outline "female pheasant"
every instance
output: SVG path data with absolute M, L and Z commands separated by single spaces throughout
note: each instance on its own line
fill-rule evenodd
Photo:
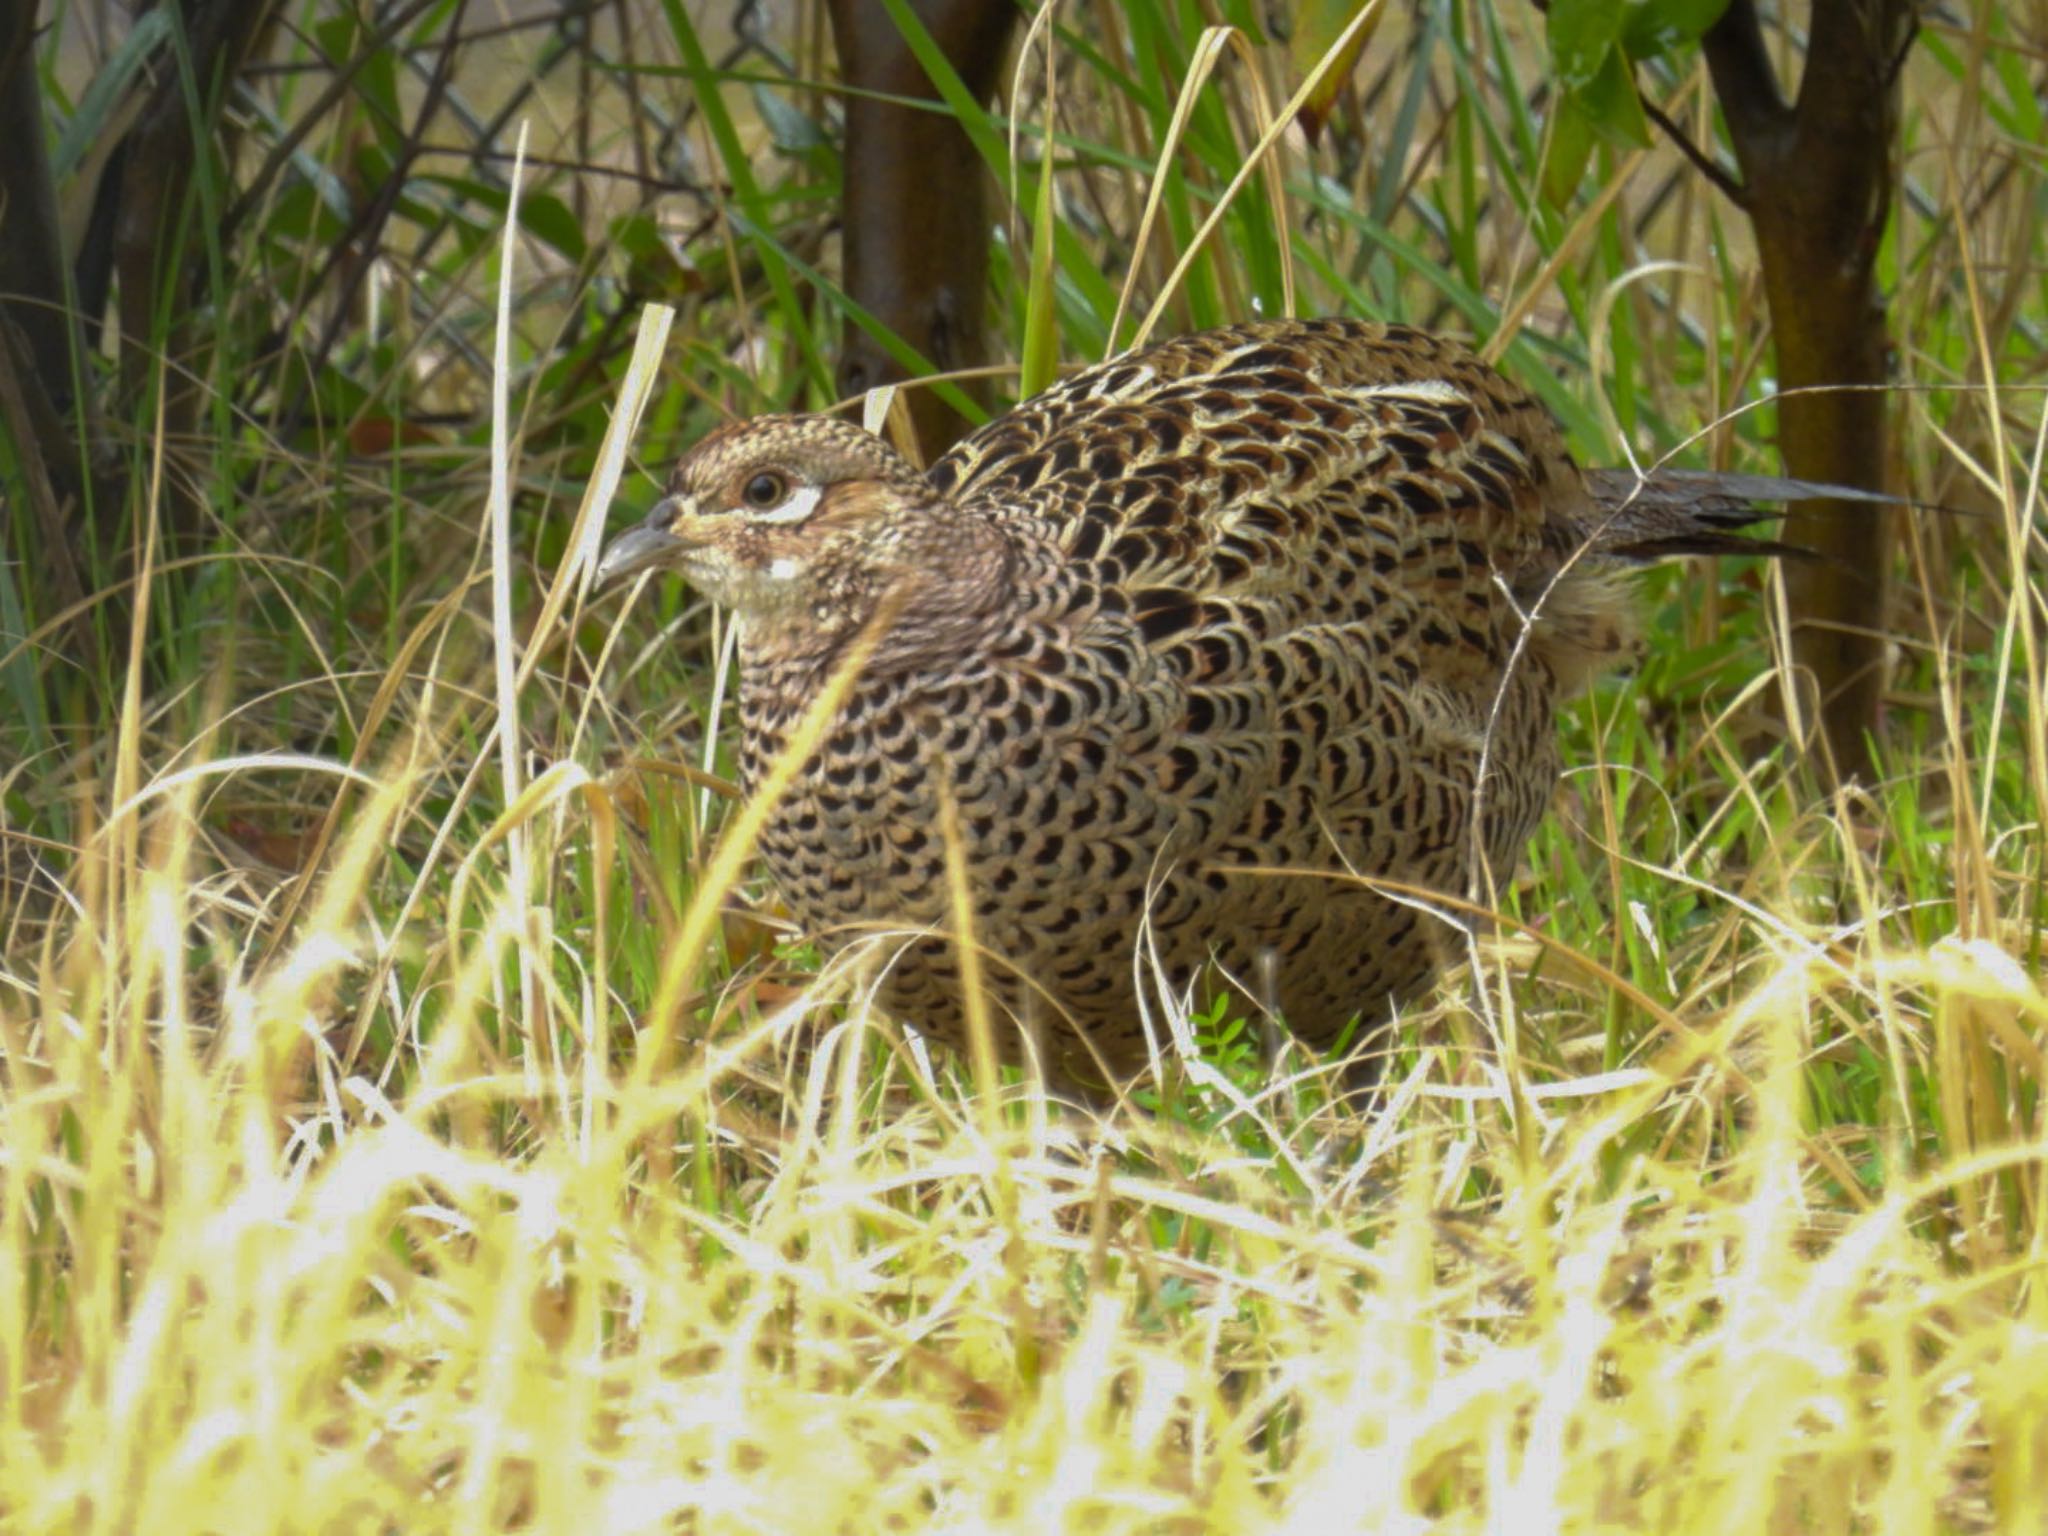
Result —
M 1484 900 L 1487 874 L 1506 879 L 1559 775 L 1553 716 L 1559 698 L 1631 644 L 1621 566 L 1672 554 L 1759 547 L 1725 531 L 1756 519 L 1745 498 L 1808 493 L 1795 481 L 1580 470 L 1547 411 L 1456 342 L 1398 326 L 1335 320 L 1254 323 L 1173 339 L 1077 374 L 989 424 L 921 473 L 874 436 L 825 416 L 765 416 L 718 430 L 682 457 L 651 516 L 604 551 L 600 580 L 668 566 L 739 617 L 742 782 L 755 787 L 846 649 L 876 620 L 878 634 L 848 698 L 766 826 L 760 852 L 795 917 L 830 947 L 880 932 L 896 939 L 881 997 L 896 1018 L 956 1045 L 965 1029 L 940 822 L 945 791 L 956 807 L 985 972 L 1010 1059 L 1032 1050 L 1053 1080 L 1099 1088 L 1147 1062 L 1140 998 L 1207 979 L 1271 1007 L 1309 1044 L 1328 1045 L 1357 1017 L 1374 1026 L 1428 981 L 1457 936 L 1447 920 L 1373 882 Z

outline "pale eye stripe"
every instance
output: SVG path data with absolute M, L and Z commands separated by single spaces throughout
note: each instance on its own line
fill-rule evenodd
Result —
M 801 486 L 792 490 L 786 499 L 777 507 L 764 511 L 749 512 L 751 519 L 759 523 L 777 525 L 790 524 L 802 521 L 811 515 L 819 503 L 822 490 L 812 486 Z

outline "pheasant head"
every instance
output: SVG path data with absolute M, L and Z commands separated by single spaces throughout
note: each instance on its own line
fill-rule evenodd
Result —
M 911 464 L 876 436 L 842 421 L 817 415 L 771 415 L 726 426 L 702 440 L 677 462 L 663 496 L 641 525 L 614 538 L 599 560 L 600 585 L 649 569 L 672 568 L 703 593 L 737 613 L 750 651 L 790 659 L 827 656 L 867 625 L 886 600 L 904 608 L 909 638 L 933 627 L 915 620 L 951 612 L 963 620 L 985 614 L 1007 585 L 1009 544 L 991 520 L 943 498 Z

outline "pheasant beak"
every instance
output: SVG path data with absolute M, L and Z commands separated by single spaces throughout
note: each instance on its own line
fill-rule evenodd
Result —
M 642 524 L 614 538 L 602 552 L 594 577 L 594 586 L 602 588 L 643 571 L 669 565 L 695 547 L 695 542 L 678 531 L 696 518 L 695 504 L 687 498 L 671 494 L 656 504 Z

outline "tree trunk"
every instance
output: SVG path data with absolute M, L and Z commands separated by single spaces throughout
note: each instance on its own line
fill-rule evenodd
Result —
M 1744 202 L 1757 239 L 1777 361 L 1781 453 L 1790 476 L 1882 490 L 1886 463 L 1888 334 L 1875 269 L 1896 179 L 1900 66 L 1914 29 L 1911 0 L 1816 0 L 1798 96 L 1786 102 L 1767 54 L 1753 0 L 1734 0 L 1703 42 L 1743 179 Z M 1839 780 L 1870 776 L 1870 737 L 1878 725 L 1891 542 L 1889 520 L 1864 505 L 1817 501 L 1787 517 L 1785 538 L 1823 557 L 1785 567 L 1794 659 L 1817 683 L 1821 737 L 1831 773 Z
M 195 205 L 194 175 L 202 156 L 212 156 L 224 172 L 232 162 L 231 132 L 223 125 L 222 109 L 236 74 L 264 48 L 276 15 L 276 0 L 159 0 L 177 8 L 198 100 L 189 99 L 177 59 L 165 57 L 153 95 L 106 174 L 116 176 L 113 251 L 122 339 L 122 382 L 125 402 L 133 409 L 161 382 L 165 392 L 163 428 L 167 444 L 194 444 L 210 379 L 197 349 L 213 337 L 195 322 L 207 274 L 201 209 Z M 197 472 L 166 474 L 164 519 L 167 545 L 192 540 L 202 527 Z M 99 508 L 100 517 L 119 517 L 120 507 Z M 162 341 L 161 359 L 152 346 Z
M 76 606 L 85 594 L 76 524 L 78 508 L 87 501 L 81 423 L 88 418 L 87 403 L 77 397 L 75 368 L 83 363 L 83 334 L 65 291 L 64 260 L 34 53 L 34 0 L 0 0 L 0 143 L 12 146 L 0 159 L 0 352 L 0 429 L 12 442 L 21 485 L 11 512 L 25 520 L 13 539 L 0 527 L 0 555 L 10 548 L 43 552 L 39 571 L 52 611 Z M 93 655 L 90 619 L 80 616 L 68 641 L 80 656 Z
M 11 147 L 0 159 L 0 305 L 26 345 L 36 378 L 54 408 L 67 409 L 72 395 L 74 347 L 78 337 L 73 317 L 67 312 L 58 216 L 45 140 L 45 124 L 34 55 L 34 11 L 32 0 L 0 0 L 0 142 Z
M 978 366 L 988 360 L 984 316 L 990 236 L 985 185 L 990 174 L 953 116 L 851 94 L 846 103 L 842 229 L 844 279 L 850 296 L 942 371 Z M 878 0 L 831 0 L 829 10 L 844 81 L 858 90 L 924 100 L 939 95 Z M 984 101 L 992 94 L 1018 12 L 1011 0 L 912 0 L 912 8 L 970 91 Z M 839 387 L 848 395 L 907 376 L 905 370 L 864 331 L 850 325 L 839 363 Z M 919 444 L 928 461 L 960 437 L 968 423 L 930 390 L 915 390 L 907 397 Z M 978 381 L 963 387 L 976 399 L 986 395 Z

